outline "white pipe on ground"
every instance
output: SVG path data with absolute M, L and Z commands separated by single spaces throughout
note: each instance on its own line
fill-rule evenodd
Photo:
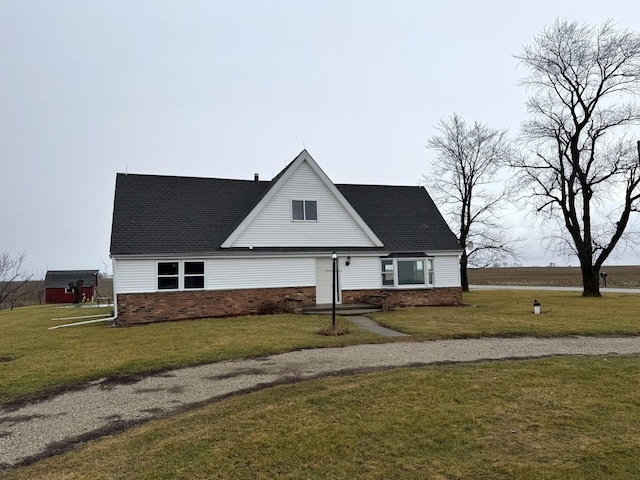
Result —
M 67 327 L 90 324 L 94 323 L 111 321 L 115 321 L 117 317 L 111 317 L 107 318 L 103 318 L 78 322 L 67 324 L 59 325 L 47 328 L 50 330 Z

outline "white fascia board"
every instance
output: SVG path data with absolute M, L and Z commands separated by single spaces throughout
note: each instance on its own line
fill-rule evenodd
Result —
M 113 261 L 122 260 L 165 260 L 170 259 L 177 260 L 191 258 L 196 258 L 201 260 L 224 259 L 270 258 L 297 258 L 324 257 L 332 255 L 332 248 L 324 252 L 252 252 L 250 249 L 245 252 L 238 251 L 228 252 L 217 252 L 214 254 L 201 253 L 197 254 L 178 254 L 174 253 L 168 254 L 137 254 L 112 256 Z M 348 256 L 355 257 L 384 257 L 391 253 L 386 251 L 370 252 L 361 252 L 351 253 L 346 249 L 340 249 L 339 256 L 342 257 Z
M 461 249 L 459 250 L 438 251 L 432 252 L 425 252 L 428 256 L 432 257 L 441 256 L 452 256 L 456 255 L 457 256 L 462 255 L 463 250 Z
M 230 248 L 238 238 L 253 221 L 280 189 L 290 178 L 303 162 L 307 162 L 312 169 L 354 220 L 374 244 L 376 247 L 383 247 L 384 245 L 337 188 L 306 150 L 303 150 L 286 169 L 284 173 L 247 216 L 221 245 L 221 248 Z

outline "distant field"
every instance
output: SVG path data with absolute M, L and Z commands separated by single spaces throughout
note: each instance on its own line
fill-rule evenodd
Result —
M 503 268 L 469 269 L 469 284 L 484 285 L 507 285 L 530 286 L 569 286 L 582 287 L 582 280 L 579 267 L 511 267 Z M 607 287 L 640 288 L 640 266 L 612 266 L 602 268 L 601 272 L 607 272 Z

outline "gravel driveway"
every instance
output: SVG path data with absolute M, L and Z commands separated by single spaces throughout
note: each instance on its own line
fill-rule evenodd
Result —
M 30 463 L 69 449 L 85 441 L 121 431 L 158 416 L 173 414 L 233 395 L 279 384 L 332 375 L 349 374 L 387 368 L 448 362 L 471 362 L 483 360 L 520 359 L 560 355 L 617 355 L 640 354 L 640 337 L 575 337 L 556 338 L 495 338 L 367 345 L 338 348 L 309 349 L 255 359 L 230 361 L 171 371 L 118 383 L 107 379 L 38 402 L 0 411 L 0 468 L 9 468 Z

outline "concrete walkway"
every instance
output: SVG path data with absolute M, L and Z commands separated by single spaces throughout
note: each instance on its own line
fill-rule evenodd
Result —
M 366 317 L 362 316 L 350 316 L 349 320 L 356 326 L 377 334 L 387 337 L 398 337 L 409 336 L 409 334 L 404 333 L 389 329 L 380 325 L 374 321 Z
M 374 345 L 363 345 L 341 348 L 309 349 L 261 358 L 224 362 L 177 370 L 119 382 L 107 379 L 89 384 L 84 387 L 16 408 L 0 410 L 0 469 L 23 465 L 63 452 L 89 440 L 116 433 L 159 416 L 171 415 L 237 394 L 263 389 L 271 386 L 339 374 L 343 375 L 390 368 L 448 362 L 471 362 L 483 360 L 523 359 L 557 355 L 640 355 L 640 337 L 575 337 L 556 338 L 492 338 L 423 342 L 404 342 Z

